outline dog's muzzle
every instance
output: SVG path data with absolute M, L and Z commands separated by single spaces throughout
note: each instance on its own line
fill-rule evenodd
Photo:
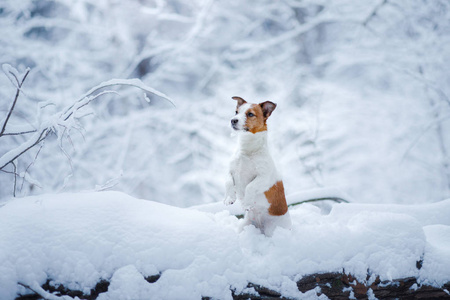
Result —
M 236 119 L 232 119 L 231 121 L 231 125 L 234 130 L 238 130 L 239 129 L 238 126 L 238 121 L 240 120 Z

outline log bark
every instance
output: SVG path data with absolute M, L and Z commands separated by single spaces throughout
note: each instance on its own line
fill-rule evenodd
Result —
M 300 292 L 304 293 L 315 289 L 318 295 L 325 295 L 330 299 L 343 300 L 353 298 L 364 300 L 369 299 L 369 295 L 372 295 L 379 299 L 400 299 L 404 300 L 415 299 L 450 299 L 450 282 L 440 287 L 436 287 L 425 285 L 420 285 L 414 277 L 398 279 L 390 281 L 381 281 L 378 277 L 370 284 L 358 282 L 352 275 L 343 273 L 322 273 L 305 276 L 297 282 L 297 286 Z M 45 291 L 60 296 L 78 297 L 81 299 L 96 300 L 100 293 L 107 292 L 109 286 L 109 282 L 105 280 L 100 281 L 91 291 L 89 295 L 83 294 L 83 292 L 69 289 L 62 285 L 52 286 L 49 279 L 42 287 Z M 247 287 L 253 289 L 256 293 L 236 293 L 233 289 L 231 290 L 233 299 L 238 300 L 248 299 L 255 300 L 259 300 L 290 299 L 285 297 L 280 293 L 263 286 L 252 283 L 248 283 Z M 16 300 L 37 300 L 43 299 L 40 295 L 33 293 L 16 297 Z M 161 273 L 157 275 L 146 277 L 147 282 L 153 283 L 159 280 Z M 207 300 L 212 299 L 205 294 L 201 300 Z
M 351 291 L 356 299 L 369 299 L 369 288 L 374 296 L 379 299 L 450 299 L 449 290 L 450 286 L 450 282 L 441 287 L 436 287 L 425 285 L 419 285 L 414 277 L 398 279 L 390 281 L 380 281 L 378 276 L 372 284 L 367 284 L 361 283 L 351 276 L 343 273 L 325 273 L 321 274 L 316 274 L 304 277 L 296 283 L 301 292 L 305 292 L 319 287 L 321 291 L 320 293 L 325 295 L 331 299 L 349 299 Z

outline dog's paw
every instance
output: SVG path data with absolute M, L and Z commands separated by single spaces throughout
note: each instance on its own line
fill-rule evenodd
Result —
M 229 196 L 228 196 L 224 199 L 223 203 L 226 205 L 230 205 L 233 204 L 236 200 L 237 199 L 233 199 Z

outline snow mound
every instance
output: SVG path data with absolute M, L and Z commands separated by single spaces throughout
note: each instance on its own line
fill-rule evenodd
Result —
M 420 283 L 439 285 L 450 281 L 450 200 L 433 204 L 409 206 L 389 205 L 334 204 L 329 215 L 309 203 L 291 209 L 293 230 L 277 229 L 272 238 L 264 237 L 256 228 L 249 226 L 242 233 L 237 230 L 239 221 L 227 211 L 213 213 L 190 209 L 182 209 L 150 201 L 139 200 L 118 192 L 103 192 L 36 196 L 12 200 L 0 208 L 0 299 L 14 299 L 16 295 L 30 293 L 24 286 L 41 286 L 48 280 L 53 284 L 62 284 L 67 288 L 80 290 L 87 294 L 102 278 L 111 282 L 107 292 L 100 294 L 99 299 L 176 299 L 198 299 L 203 296 L 221 299 L 232 299 L 232 289 L 236 294 L 253 292 L 247 287 L 249 282 L 267 287 L 291 298 L 307 297 L 315 299 L 315 294 L 301 294 L 295 283 L 305 275 L 323 272 L 345 272 L 353 275 L 362 282 L 366 280 L 368 273 L 379 275 L 381 280 L 409 277 L 416 277 Z M 145 278 L 159 274 L 157 282 L 151 283 Z

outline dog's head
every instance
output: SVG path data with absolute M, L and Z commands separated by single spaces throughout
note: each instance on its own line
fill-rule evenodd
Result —
M 268 101 L 257 104 L 248 103 L 240 97 L 235 96 L 231 98 L 237 101 L 236 114 L 231 120 L 231 125 L 234 130 L 241 131 L 246 131 L 250 132 L 254 134 L 258 132 L 266 131 L 267 129 L 266 121 L 276 107 L 275 103 Z

